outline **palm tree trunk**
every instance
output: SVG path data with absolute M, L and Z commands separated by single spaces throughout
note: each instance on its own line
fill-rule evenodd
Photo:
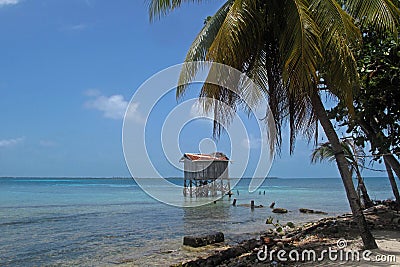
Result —
M 396 175 L 400 181 L 400 164 L 398 160 L 391 154 L 389 155 L 385 155 L 384 157 L 392 169 L 396 174 Z
M 358 182 L 362 195 L 362 196 L 364 203 L 365 208 L 368 208 L 373 206 L 373 203 L 370 198 L 368 193 L 364 182 L 359 169 L 356 166 L 355 171 L 357 176 Z
M 359 120 L 358 123 L 367 136 L 372 145 L 376 143 L 376 137 L 378 134 L 365 120 Z M 391 154 L 389 150 L 386 150 L 382 152 L 386 154 L 387 154 L 386 160 L 396 174 L 399 180 L 400 180 L 400 164 L 398 160 Z M 381 132 L 379 132 L 380 135 L 385 135 Z
M 327 116 L 325 108 L 318 94 L 319 93 L 314 93 L 311 98 L 312 104 L 316 115 L 321 124 L 328 139 L 332 146 L 335 156 L 338 168 L 345 188 L 347 197 L 352 211 L 354 221 L 357 223 L 360 233 L 365 249 L 373 249 L 378 247 L 373 236 L 368 228 L 365 218 L 360 205 L 349 168 L 348 163 L 344 155 L 344 153 L 338 137 L 334 129 L 332 124 Z
M 398 210 L 400 207 L 400 197 L 398 188 L 393 174 L 391 166 L 388 162 L 387 157 L 389 157 L 385 155 L 384 157 L 384 161 L 385 165 L 388 175 L 388 176 L 392 189 L 394 195 L 396 200 L 397 208 Z

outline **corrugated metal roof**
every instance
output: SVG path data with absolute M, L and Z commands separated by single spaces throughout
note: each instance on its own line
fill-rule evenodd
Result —
M 229 158 L 224 154 L 220 152 L 215 152 L 217 153 L 207 154 L 189 153 L 185 153 L 181 159 L 181 161 L 185 160 L 198 161 L 229 161 Z

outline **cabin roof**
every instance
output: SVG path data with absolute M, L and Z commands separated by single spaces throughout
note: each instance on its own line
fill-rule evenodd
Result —
M 193 153 L 185 153 L 181 159 L 179 160 L 182 161 L 186 160 L 195 161 L 229 161 L 229 159 L 225 154 L 220 152 L 216 152 L 216 153 L 207 154 Z

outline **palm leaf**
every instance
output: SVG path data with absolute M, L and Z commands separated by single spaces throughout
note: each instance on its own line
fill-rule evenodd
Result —
M 228 1 L 207 21 L 202 29 L 193 42 L 188 51 L 184 62 L 195 62 L 202 61 L 197 64 L 186 64 L 181 71 L 178 84 L 179 84 L 176 93 L 177 98 L 182 97 L 189 84 L 194 78 L 199 71 L 199 67 L 204 66 L 201 62 L 206 60 L 206 55 L 210 47 L 214 41 L 226 17 L 228 12 L 234 1 L 234 0 Z
M 283 55 L 284 64 L 283 75 L 284 81 L 290 85 L 289 89 L 294 93 L 299 92 L 301 94 L 304 92 L 310 93 L 314 91 L 317 79 L 317 71 L 318 63 L 322 56 L 320 47 L 320 32 L 317 25 L 313 19 L 309 9 L 309 1 L 305 0 L 294 0 L 287 1 L 285 13 L 287 13 L 286 26 L 281 36 L 280 41 L 281 54 Z
M 345 7 L 349 14 L 360 21 L 362 26 L 370 26 L 370 25 L 379 31 L 383 32 L 387 30 L 391 32 L 396 36 L 398 36 L 397 28 L 396 25 L 398 25 L 400 17 L 400 11 L 398 7 L 390 0 L 346 0 Z
M 288 108 L 290 133 L 290 151 L 294 151 L 295 134 L 300 131 L 308 137 L 312 135 L 314 128 L 315 118 L 309 96 L 316 90 L 318 81 L 317 72 L 319 63 L 322 57 L 321 50 L 320 31 L 317 24 L 312 17 L 309 7 L 310 3 L 306 0 L 292 0 L 290 1 L 285 1 L 284 11 L 285 17 L 285 22 L 283 26 L 281 35 L 279 37 L 281 57 L 283 61 L 282 65 L 283 69 L 282 73 L 283 81 L 288 90 Z
M 311 7 L 315 19 L 321 30 L 322 28 L 321 36 L 323 59 L 320 69 L 325 82 L 328 86 L 331 93 L 344 100 L 351 112 L 353 111 L 353 106 L 352 89 L 359 86 L 357 67 L 355 58 L 352 50 L 360 47 L 361 37 L 361 32 L 354 24 L 353 20 L 341 7 L 335 0 L 312 0 Z
M 254 65 L 258 58 L 260 40 L 262 36 L 264 23 L 263 18 L 260 14 L 256 2 L 249 0 L 235 0 L 230 7 L 222 24 L 210 47 L 208 48 L 205 60 L 220 63 L 227 65 L 246 73 L 249 66 Z M 235 88 L 236 92 L 215 84 L 205 83 L 201 90 L 201 96 L 219 100 L 227 105 L 215 105 L 216 101 L 207 101 L 204 106 L 209 112 L 212 108 L 216 120 L 228 125 L 233 116 L 233 113 L 241 104 L 246 110 L 251 108 L 246 106 L 250 104 L 255 106 L 259 102 L 262 90 L 250 88 L 243 83 L 243 80 L 232 81 L 228 72 L 222 75 L 219 71 L 211 69 L 209 76 L 218 73 L 221 77 L 217 79 L 221 83 L 228 80 L 230 84 L 236 83 Z M 217 137 L 221 130 L 220 124 L 216 124 L 214 128 L 214 133 Z M 206 80 L 217 80 L 213 77 L 214 79 L 209 78 Z M 213 65 L 213 69 L 218 67 Z
M 156 19 L 160 18 L 160 17 L 165 15 L 177 8 L 181 6 L 183 2 L 191 2 L 195 3 L 195 2 L 199 3 L 205 1 L 199 0 L 150 0 L 148 6 L 150 21 L 154 21 Z
M 341 143 L 342 148 L 346 159 L 350 166 L 352 171 L 360 167 L 363 168 L 365 163 L 365 153 L 362 147 L 356 146 L 353 140 L 349 139 L 344 139 Z M 325 160 L 332 163 L 335 159 L 335 153 L 330 143 L 326 141 L 326 143 L 319 144 L 317 148 L 312 151 L 311 158 L 311 163 L 321 162 Z

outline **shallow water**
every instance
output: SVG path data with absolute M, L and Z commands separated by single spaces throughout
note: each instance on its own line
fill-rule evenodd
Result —
M 96 265 L 101 266 L 126 263 L 133 265 L 157 265 L 161 266 L 207 253 L 207 249 L 188 250 L 181 247 L 183 235 L 220 231 L 224 232 L 228 244 L 233 244 L 266 229 L 265 220 L 270 215 L 283 222 L 292 221 L 298 223 L 317 219 L 320 215 L 300 214 L 297 210 L 302 207 L 326 211 L 332 216 L 350 211 L 340 179 L 267 179 L 258 191 L 249 194 L 247 190 L 249 180 L 242 179 L 232 192 L 239 191 L 240 195 L 234 195 L 231 200 L 227 197 L 215 204 L 193 208 L 177 208 L 159 202 L 146 195 L 133 179 L 19 178 L 0 178 L 0 266 Z M 372 199 L 384 199 L 393 197 L 387 178 L 366 178 L 366 184 Z M 237 198 L 238 204 L 248 204 L 252 200 L 267 207 L 275 200 L 277 207 L 282 207 L 291 211 L 286 214 L 272 214 L 269 208 L 252 209 L 244 207 L 233 207 L 231 203 L 233 198 Z

